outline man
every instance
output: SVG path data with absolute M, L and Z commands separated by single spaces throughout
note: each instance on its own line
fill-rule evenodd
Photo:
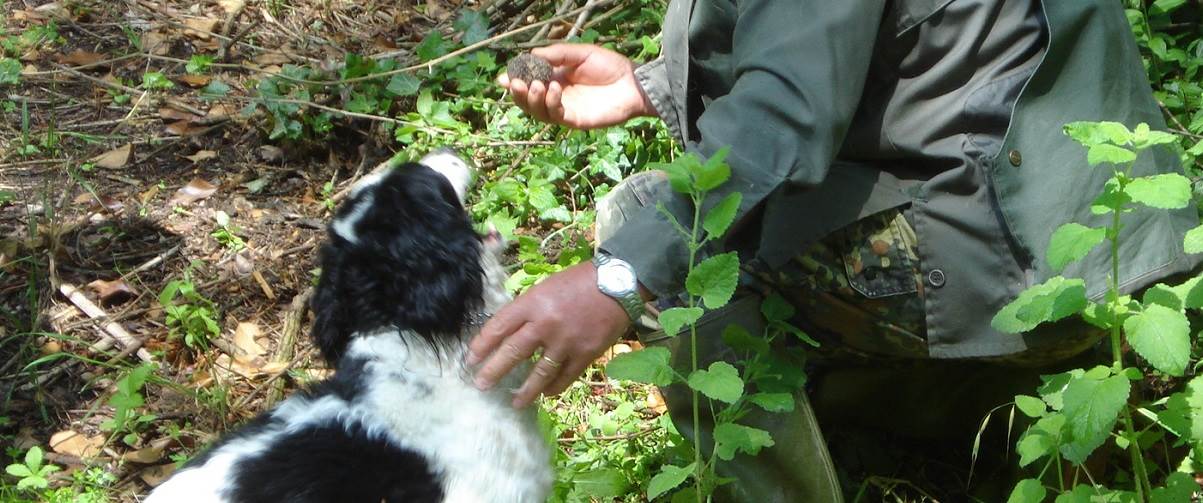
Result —
M 958 435 L 988 410 L 1031 388 L 1037 374 L 1091 347 L 1100 335 L 1073 321 L 1039 333 L 1012 335 L 991 330 L 989 319 L 1022 290 L 1055 274 L 1042 258 L 1052 231 L 1063 222 L 1097 222 L 1088 207 L 1110 172 L 1086 167 L 1084 151 L 1059 131 L 1063 124 L 1081 119 L 1163 125 L 1119 3 L 1108 0 L 1049 2 L 1035 0 L 761 1 L 671 2 L 665 19 L 663 57 L 638 68 L 616 53 L 593 46 L 557 45 L 532 51 L 552 62 L 557 77 L 549 83 L 500 79 L 518 105 L 537 119 L 578 128 L 606 127 L 646 114 L 660 117 L 688 151 L 707 157 L 727 145 L 733 178 L 705 202 L 706 209 L 732 190 L 744 194 L 734 232 L 722 248 L 739 251 L 750 286 L 781 293 L 799 308 L 799 323 L 824 342 L 818 353 L 823 375 L 810 396 L 826 421 L 885 416 L 894 430 L 924 434 L 943 428 Z M 519 407 L 542 393 L 559 393 L 642 314 L 635 296 L 670 306 L 681 292 L 688 259 L 676 234 L 654 206 L 662 201 L 684 222 L 692 209 L 680 203 L 655 173 L 625 180 L 599 207 L 599 260 L 567 269 L 532 288 L 491 320 L 471 346 L 479 387 L 490 386 L 517 363 L 540 351 L 542 356 L 513 401 Z M 797 412 L 784 419 L 763 419 L 778 445 L 755 459 L 740 459 L 723 469 L 739 479 L 727 496 L 748 501 L 838 501 L 841 496 L 805 393 Z M 1136 212 L 1126 215 L 1119 284 L 1128 293 L 1196 264 L 1182 252 L 1181 234 L 1198 223 L 1193 208 L 1175 212 Z M 1091 298 L 1102 297 L 1109 273 L 1102 250 L 1063 272 L 1085 279 Z M 1140 159 L 1133 174 L 1175 170 L 1174 156 L 1159 152 Z M 747 318 L 747 303 L 733 302 L 729 320 Z M 627 272 L 633 272 L 638 286 L 621 287 Z M 1037 367 L 1022 373 L 999 363 Z M 698 344 L 722 347 L 712 335 Z

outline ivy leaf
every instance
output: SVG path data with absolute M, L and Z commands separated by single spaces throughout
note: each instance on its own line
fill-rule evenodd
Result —
M 997 313 L 990 323 L 992 327 L 1004 333 L 1019 333 L 1029 331 L 1041 323 L 1059 320 L 1084 309 L 1088 304 L 1085 294 L 1084 282 L 1080 279 L 1067 279 L 1060 276 L 1056 276 L 1043 283 L 1032 287 L 1024 291 L 1014 300 Z
M 627 380 L 660 386 L 672 385 L 674 374 L 669 364 L 670 354 L 668 348 L 658 347 L 648 347 L 641 350 L 621 354 L 612 359 L 606 366 L 606 370 L 610 378 Z
M 1184 252 L 1194 254 L 1203 252 L 1203 224 L 1197 227 L 1192 229 L 1185 234 L 1184 241 Z
M 1067 264 L 1084 258 L 1093 248 L 1106 239 L 1106 229 L 1088 227 L 1075 223 L 1068 223 L 1058 228 L 1052 235 L 1048 247 L 1046 259 L 1054 271 L 1061 271 Z
M 694 471 L 695 464 L 692 463 L 684 467 L 680 467 L 673 465 L 664 465 L 659 473 L 649 481 L 647 499 L 651 500 L 677 487 L 689 477 Z
M 658 318 L 659 323 L 667 336 L 676 336 L 684 326 L 695 323 L 703 314 L 703 309 L 696 307 L 673 307 L 665 310 L 661 312 Z
M 1146 306 L 1144 310 L 1128 318 L 1124 323 L 1124 329 L 1129 343 L 1134 350 L 1143 357 L 1156 369 L 1172 376 L 1182 376 L 1188 363 L 1190 354 L 1189 322 L 1183 312 L 1160 305 L 1155 304 Z
M 707 233 L 707 238 L 716 238 L 722 236 L 727 230 L 733 222 L 742 200 L 742 193 L 734 192 L 725 197 L 705 214 L 703 221 L 703 228 Z
M 388 92 L 396 96 L 410 96 L 418 93 L 421 83 L 419 79 L 407 73 L 398 73 L 391 77 L 386 87 Z
M 689 387 L 700 392 L 709 398 L 729 403 L 735 403 L 744 393 L 744 382 L 740 377 L 736 368 L 730 364 L 722 361 L 712 362 L 707 370 L 699 369 L 690 374 L 687 381 Z
M 724 183 L 730 178 L 730 167 L 724 162 L 730 149 L 724 146 L 711 156 L 704 162 L 692 166 L 692 171 L 694 182 L 694 186 L 701 191 L 710 191 Z
M 726 345 L 736 350 L 747 351 L 762 355 L 767 354 L 770 348 L 768 342 L 763 338 L 754 336 L 741 326 L 736 324 L 729 324 L 724 329 L 722 333 L 722 339 Z
M 457 20 L 453 23 L 453 27 L 463 33 L 462 42 L 466 45 L 470 45 L 485 40 L 488 36 L 488 18 L 479 11 L 468 9 L 464 9 Z
M 1125 191 L 1133 201 L 1138 202 L 1150 207 L 1161 209 L 1177 209 L 1185 207 L 1191 201 L 1191 185 L 1189 179 L 1176 173 L 1169 173 L 1157 175 L 1135 178 L 1126 186 Z
M 1089 373 L 1070 381 L 1063 394 L 1064 407 L 1062 412 L 1066 415 L 1073 440 L 1070 444 L 1062 446 L 1062 455 L 1075 464 L 1081 464 L 1090 453 L 1105 441 L 1113 428 L 1119 413 L 1126 403 L 1130 389 L 1130 382 L 1126 377 L 1117 375 L 1098 379 L 1092 378 Z
M 1016 407 L 1027 416 L 1033 418 L 1038 418 L 1044 416 L 1047 410 L 1046 404 L 1038 398 L 1025 395 L 1017 395 L 1015 398 Z
M 739 270 L 739 261 L 738 256 L 734 251 L 710 257 L 700 262 L 689 274 L 686 280 L 686 289 L 692 295 L 701 297 L 706 307 L 710 309 L 716 309 L 727 304 L 734 293 L 738 282 Z
M 761 392 L 749 396 L 748 400 L 768 412 L 792 412 L 795 408 L 795 401 L 793 395 L 789 393 L 767 393 Z
M 1037 479 L 1023 479 L 1015 487 L 1008 498 L 1007 503 L 1042 503 L 1047 495 L 1047 490 Z
M 759 429 L 733 423 L 722 423 L 714 428 L 715 453 L 721 459 L 729 461 L 734 458 L 735 452 L 742 452 L 754 456 L 758 454 L 763 447 L 771 447 L 775 444 L 769 432 Z

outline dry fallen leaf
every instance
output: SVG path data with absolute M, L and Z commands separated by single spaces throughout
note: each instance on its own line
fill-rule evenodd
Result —
M 253 61 L 260 65 L 273 65 L 289 63 L 293 60 L 288 55 L 281 52 L 267 52 L 255 57 Z
M 224 104 L 214 104 L 209 110 L 206 117 L 210 119 L 216 119 L 225 118 L 231 116 L 234 112 L 233 108 Z
M 255 359 L 264 355 L 267 351 L 255 340 L 261 335 L 261 330 L 256 324 L 247 322 L 240 322 L 234 331 L 233 342 L 238 354 L 232 355 L 237 361 L 244 363 L 252 363 Z
M 206 129 L 205 127 L 194 126 L 189 120 L 181 120 L 167 125 L 165 128 L 165 132 L 179 136 L 190 136 Z
M 40 71 L 35 65 L 31 64 L 27 64 L 22 68 L 21 73 L 23 76 L 27 76 L 35 74 Z
M 133 149 L 132 144 L 127 144 L 99 155 L 91 159 L 95 166 L 108 169 L 117 169 L 125 167 L 131 156 Z
M 93 281 L 86 286 L 96 292 L 101 305 L 108 306 L 120 304 L 126 302 L 137 295 L 134 291 L 123 279 L 119 278 L 112 281 L 98 280 Z
M 218 5 L 228 14 L 231 14 L 241 9 L 245 6 L 245 0 L 217 0 Z
M 211 82 L 212 78 L 206 75 L 185 74 L 177 79 L 187 85 L 194 88 L 200 88 L 206 86 Z
M 169 54 L 171 44 L 167 36 L 156 30 L 145 33 L 141 38 L 143 50 L 152 54 L 161 56 Z
M 89 437 L 77 432 L 70 430 L 66 430 L 55 433 L 51 437 L 49 443 L 50 448 L 57 453 L 70 455 L 82 458 L 90 458 L 100 453 L 104 443 L 105 439 L 103 435 L 97 435 Z
M 149 467 L 139 472 L 139 478 L 145 483 L 151 487 L 156 487 L 161 484 L 175 472 L 176 468 L 176 463 L 168 463 L 166 464 Z
M 178 190 L 167 203 L 172 206 L 184 206 L 213 195 L 217 191 L 217 187 L 204 180 L 199 178 L 195 178 L 186 185 Z
M 163 107 L 158 110 L 160 117 L 166 120 L 171 120 L 191 122 L 199 121 L 202 118 L 194 114 L 178 110 L 168 107 Z
M 205 160 L 217 157 L 217 153 L 215 151 L 207 150 L 201 150 L 190 156 L 184 156 L 185 158 L 190 160 L 194 163 L 198 163 Z
M 57 57 L 58 62 L 73 66 L 78 66 L 91 65 L 97 63 L 106 59 L 106 56 L 102 54 L 83 50 L 75 50 L 68 54 Z
M 162 459 L 166 448 L 173 440 L 169 437 L 161 437 L 150 442 L 148 446 L 134 451 L 130 451 L 122 454 L 121 460 L 147 464 L 154 463 Z
M 187 35 L 196 37 L 205 40 L 210 38 L 214 29 L 219 21 L 218 19 L 210 18 L 192 18 L 184 20 L 184 24 L 190 29 L 185 32 Z

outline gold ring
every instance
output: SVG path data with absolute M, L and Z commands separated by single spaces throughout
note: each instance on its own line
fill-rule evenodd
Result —
M 549 366 L 553 368 L 559 368 L 562 364 L 544 355 L 540 360 L 545 363 Z

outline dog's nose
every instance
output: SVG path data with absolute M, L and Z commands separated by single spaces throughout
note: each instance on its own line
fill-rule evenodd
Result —
M 418 162 L 440 173 L 450 182 L 461 202 L 465 200 L 466 192 L 471 183 L 475 171 L 469 162 L 449 148 L 442 148 L 429 153 Z

